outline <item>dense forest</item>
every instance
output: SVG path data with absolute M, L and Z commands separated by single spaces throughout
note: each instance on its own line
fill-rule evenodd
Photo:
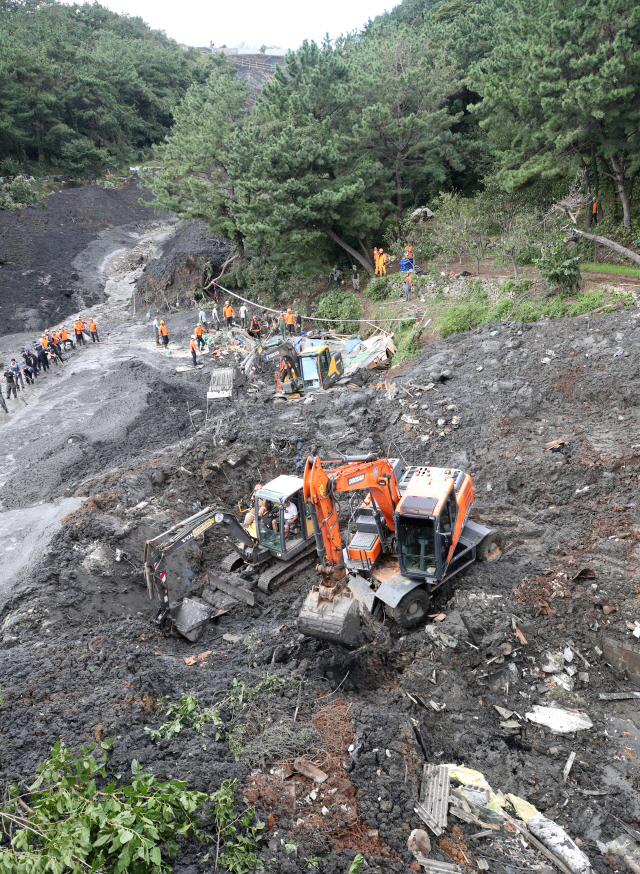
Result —
M 28 172 L 38 176 L 50 171 L 61 173 L 98 173 L 147 156 L 150 146 L 164 138 L 173 123 L 172 109 L 181 99 L 191 84 L 205 81 L 212 60 L 198 51 L 185 51 L 161 32 L 151 30 L 141 19 L 115 14 L 98 4 L 65 5 L 49 0 L 1 1 L 0 6 L 0 176 Z
M 632 0 L 405 0 L 391 12 L 371 21 L 362 31 L 319 46 L 308 42 L 286 56 L 286 69 L 278 72 L 254 106 L 231 68 L 219 65 L 204 82 L 192 85 L 175 113 L 176 124 L 156 153 L 155 167 L 146 176 L 160 203 L 182 215 L 207 219 L 212 230 L 234 238 L 238 252 L 237 273 L 242 273 L 246 253 L 273 270 L 310 270 L 341 254 L 370 272 L 373 243 L 403 241 L 409 211 L 443 197 L 453 236 L 473 225 L 476 243 L 488 234 L 487 215 L 504 217 L 500 232 L 510 238 L 509 253 L 516 264 L 522 246 L 537 242 L 531 228 L 563 193 L 572 197 L 583 235 L 589 228 L 593 197 L 597 200 L 601 227 L 631 243 L 638 196 L 633 186 L 640 166 L 640 7 Z M 554 222 L 536 223 L 548 230 Z

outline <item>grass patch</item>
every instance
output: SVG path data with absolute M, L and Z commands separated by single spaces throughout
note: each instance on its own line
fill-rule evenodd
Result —
M 339 333 L 356 334 L 358 326 L 356 322 L 362 317 L 362 306 L 357 297 L 339 289 L 335 289 L 322 295 L 317 299 L 314 309 L 313 315 L 318 318 L 327 319 L 327 326 Z
M 612 274 L 620 274 L 625 275 L 640 276 L 640 269 L 631 266 L 610 264 L 603 264 L 591 262 L 584 262 L 580 264 L 580 271 L 589 271 Z
M 632 306 L 636 304 L 631 294 L 617 294 L 602 289 L 573 297 L 560 295 L 538 301 L 507 298 L 503 298 L 493 303 L 479 298 L 462 300 L 458 303 L 441 309 L 435 317 L 440 336 L 444 338 L 456 333 L 461 333 L 490 322 L 509 321 L 536 322 L 546 318 L 572 317 L 590 313 L 608 304 L 617 304 L 621 302 L 626 306 Z

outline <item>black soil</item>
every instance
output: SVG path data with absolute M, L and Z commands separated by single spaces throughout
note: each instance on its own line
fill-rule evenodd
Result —
M 198 373 L 176 373 L 171 359 L 159 358 L 149 413 L 136 418 L 127 438 L 95 446 L 97 464 L 70 466 L 66 485 L 87 501 L 66 519 L 34 568 L 31 584 L 0 607 L 0 675 L 2 679 L 0 782 L 29 781 L 57 739 L 74 748 L 95 738 L 115 738 L 110 766 L 122 774 L 134 758 L 158 776 L 187 779 L 193 787 L 212 792 L 227 777 L 241 778 L 243 793 L 267 824 L 259 852 L 267 872 L 319 871 L 346 874 L 357 851 L 364 854 L 368 870 L 410 872 L 407 837 L 423 824 L 414 812 L 424 762 L 464 764 L 482 772 L 494 790 L 524 797 L 578 839 L 599 874 L 617 868 L 598 848 L 640 817 L 640 721 L 636 700 L 602 701 L 599 694 L 634 690 L 633 669 L 608 654 L 607 641 L 638 648 L 633 629 L 639 624 L 640 540 L 640 313 L 631 310 L 527 325 L 502 322 L 431 343 L 398 373 L 367 372 L 362 385 L 337 388 L 306 403 L 274 402 L 271 379 L 255 377 L 234 401 L 213 401 L 205 424 L 207 369 L 233 360 L 232 352 Z M 219 599 L 219 613 L 195 645 L 161 634 L 153 623 L 156 606 L 148 601 L 142 571 L 143 542 L 202 507 L 222 505 L 239 514 L 249 503 L 253 486 L 280 473 L 298 474 L 308 454 L 335 457 L 335 451 L 400 456 L 409 464 L 457 465 L 472 473 L 476 500 L 473 517 L 504 532 L 505 553 L 497 564 L 474 564 L 437 594 L 427 625 L 407 634 L 390 622 L 355 653 L 298 635 L 295 618 L 317 572 L 309 568 L 273 595 L 260 595 L 255 608 Z M 298 774 L 284 781 L 272 770 L 283 760 L 265 744 L 258 759 L 232 753 L 234 730 L 249 723 L 290 727 L 294 717 L 322 738 L 309 752 L 330 777 L 320 787 Z M 432 857 L 474 871 L 481 856 L 497 874 L 540 869 L 545 860 L 505 830 L 479 842 L 468 840 L 479 828 L 451 818 L 445 835 L 432 837 Z M 230 549 L 214 528 L 175 556 L 168 569 L 172 599 L 202 594 Z M 158 698 L 176 699 L 189 690 L 205 705 L 218 704 L 224 725 L 218 742 L 212 725 L 154 745 L 143 727 L 159 724 Z M 526 719 L 535 704 L 588 713 L 592 729 L 558 736 Z M 208 873 L 207 849 L 188 841 L 173 867 L 178 874 Z M 234 707 L 234 681 L 258 688 L 266 675 L 277 678 L 276 690 Z M 171 317 L 171 337 L 188 337 L 194 312 Z M 561 770 L 573 750 L 576 759 L 566 782 Z M 46 483 L 40 499 L 50 500 L 60 485 Z M 556 674 L 544 670 L 550 654 L 560 662 Z M 151 326 L 138 322 L 140 340 L 150 337 Z M 160 417 L 156 441 L 152 441 L 154 412 Z M 256 581 L 251 570 L 242 573 L 246 586 Z M 134 370 L 126 391 L 137 392 Z M 189 417 L 198 396 L 200 413 Z
M 124 189 L 104 189 L 96 185 L 55 192 L 42 201 L 44 208 L 31 207 L 17 211 L 0 211 L 0 335 L 28 330 L 41 330 L 60 315 L 65 316 L 72 309 L 79 309 L 97 302 L 102 298 L 98 290 L 83 288 L 72 262 L 101 232 L 117 227 L 149 221 L 154 218 L 153 210 L 140 204 L 140 198 L 149 199 L 149 193 L 141 191 L 134 182 Z

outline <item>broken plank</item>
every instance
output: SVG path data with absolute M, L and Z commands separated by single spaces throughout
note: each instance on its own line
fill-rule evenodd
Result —
M 479 839 L 494 835 L 494 831 L 491 829 L 486 829 L 469 836 L 468 836 L 467 840 L 479 840 Z
M 423 821 L 436 836 L 440 836 L 443 832 L 443 830 L 424 805 L 419 802 L 417 802 L 414 810 Z
M 241 587 L 222 579 L 212 575 L 210 575 L 210 583 L 222 591 L 239 599 L 245 601 L 249 606 L 254 606 L 256 602 L 254 593 Z
M 420 800 L 439 827 L 446 828 L 449 793 L 449 768 L 445 765 L 424 764 L 420 796 Z
M 530 843 L 560 870 L 565 874 L 573 874 L 569 868 L 562 862 L 540 841 L 536 838 L 518 822 L 503 811 L 503 815 L 504 819 L 517 829 L 529 843 Z
M 425 857 L 421 855 L 416 855 L 416 860 L 424 869 L 429 874 L 458 874 L 462 869 L 455 864 L 442 862 Z

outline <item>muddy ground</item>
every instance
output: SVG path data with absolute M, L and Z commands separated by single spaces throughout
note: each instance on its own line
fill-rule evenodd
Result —
M 274 402 L 271 383 L 257 378 L 234 401 L 205 402 L 210 368 L 176 372 L 188 360 L 187 339 L 195 323 L 193 311 L 167 315 L 171 354 L 157 348 L 146 312 L 131 314 L 132 279 L 145 265 L 118 252 L 106 260 L 101 344 L 77 350 L 0 416 L 3 444 L 0 496 L 0 559 L 6 569 L 0 584 L 0 672 L 4 701 L 0 709 L 0 782 L 28 781 L 57 739 L 73 747 L 97 738 L 115 738 L 111 763 L 119 771 L 136 759 L 154 774 L 187 779 L 193 787 L 212 792 L 226 777 L 237 777 L 267 825 L 260 852 L 267 871 L 319 871 L 345 872 L 358 851 L 371 871 L 410 871 L 407 835 L 422 824 L 414 812 L 423 763 L 457 763 L 481 770 L 495 791 L 523 796 L 580 841 L 596 871 L 616 870 L 616 862 L 597 848 L 639 817 L 640 746 L 638 700 L 602 701 L 598 694 L 637 688 L 611 653 L 611 644 L 637 645 L 632 631 L 640 620 L 640 443 L 639 392 L 640 312 L 633 310 L 528 325 L 500 323 L 430 343 L 418 357 L 395 373 L 371 371 L 362 385 L 335 389 L 306 403 Z M 143 541 L 206 505 L 246 508 L 254 483 L 299 470 L 308 454 L 333 456 L 336 451 L 401 456 L 406 462 L 461 466 L 473 474 L 476 518 L 503 531 L 507 549 L 498 564 L 475 564 L 434 600 L 433 613 L 442 617 L 407 635 L 394 627 L 355 653 L 299 636 L 295 618 L 316 575 L 312 568 L 252 607 L 219 599 L 220 614 L 195 645 L 157 631 L 142 574 Z M 451 818 L 445 835 L 432 838 L 432 857 L 477 870 L 482 857 L 494 872 L 540 870 L 545 860 L 506 830 L 476 842 L 468 839 L 479 827 Z M 155 744 L 143 729 L 161 722 L 157 702 L 163 695 L 173 701 L 189 690 L 205 705 L 218 704 L 224 725 L 219 740 L 213 725 Z M 201 593 L 229 549 L 211 531 L 169 565 L 172 597 Z M 587 712 L 594 727 L 572 735 L 556 735 L 524 718 L 536 703 Z M 330 776 L 319 788 L 300 774 L 283 781 L 273 764 L 306 751 Z M 189 841 L 182 846 L 174 870 L 180 874 L 211 871 L 205 848 Z M 156 256 L 173 229 L 168 225 L 142 228 L 144 259 Z M 22 333 L 0 337 L 2 358 L 29 338 Z M 568 647 L 572 661 L 560 660 L 554 672 L 541 670 Z M 561 772 L 571 751 L 577 756 L 566 783 Z M 254 692 L 238 704 L 238 682 Z M 277 739 L 259 734 L 258 724 L 276 729 Z

